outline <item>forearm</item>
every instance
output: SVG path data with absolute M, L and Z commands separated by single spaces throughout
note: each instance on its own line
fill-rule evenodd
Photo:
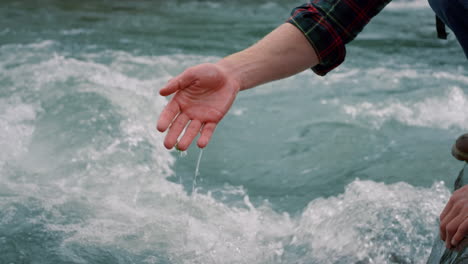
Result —
M 257 43 L 250 47 L 240 52 L 231 55 L 221 60 L 217 64 L 229 74 L 239 81 L 241 91 L 264 83 L 288 77 L 298 73 L 317 64 L 318 59 L 315 51 L 302 32 L 293 25 L 286 23 L 277 28 Z

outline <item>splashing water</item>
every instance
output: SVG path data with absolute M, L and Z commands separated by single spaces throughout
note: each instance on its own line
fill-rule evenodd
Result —
M 424 1 L 399 1 L 373 21 L 348 49 L 350 55 L 346 63 L 325 78 L 318 78 L 309 72 L 239 94 L 232 113 L 226 116 L 210 143 L 210 149 L 179 160 L 163 147 L 163 135 L 154 131 L 155 120 L 168 100 L 157 95 L 157 88 L 189 66 L 213 61 L 253 43 L 287 17 L 292 7 L 284 1 L 262 3 L 255 1 L 202 2 L 118 1 L 101 3 L 84 0 L 82 4 L 46 0 L 40 4 L 26 0 L 0 4 L 0 36 L 0 123 L 0 263 L 141 263 L 145 264 L 286 263 L 322 264 L 375 263 L 425 263 L 437 226 L 436 218 L 450 195 L 448 186 L 459 168 L 448 153 L 453 140 L 466 129 L 468 99 L 466 62 L 453 38 L 443 42 L 433 41 L 433 12 L 418 4 Z M 186 179 L 186 185 L 170 178 L 175 175 Z M 203 181 L 198 179 L 203 156 Z M 223 38 L 229 28 L 229 41 Z
M 437 127 L 445 129 L 456 128 L 467 130 L 468 128 L 468 101 L 468 97 L 460 87 L 450 87 L 444 95 L 433 98 L 426 98 L 422 101 L 418 102 L 400 102 L 393 100 L 386 102 L 376 104 L 368 102 L 361 103 L 357 105 L 346 105 L 343 107 L 345 112 L 355 118 L 362 116 L 369 118 L 372 123 L 377 127 L 381 127 L 383 123 L 392 119 L 397 120 L 402 123 L 414 126 L 429 127 Z

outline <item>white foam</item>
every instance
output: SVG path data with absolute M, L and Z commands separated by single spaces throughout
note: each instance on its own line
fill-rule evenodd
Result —
M 404 102 L 390 99 L 381 103 L 363 102 L 356 105 L 347 105 L 343 106 L 344 112 L 355 118 L 363 117 L 370 118 L 370 122 L 378 128 L 385 122 L 389 120 L 396 120 L 402 123 L 412 126 L 430 127 L 446 129 L 455 128 L 466 130 L 468 127 L 468 101 L 468 97 L 461 88 L 452 86 L 444 96 L 427 98 L 421 101 L 415 102 L 408 101 Z
M 434 77 L 438 79 L 444 79 L 456 81 L 464 84 L 468 85 L 468 76 L 464 75 L 463 70 L 464 69 L 460 69 L 459 74 L 457 74 L 446 72 L 437 72 L 433 74 Z
M 61 32 L 62 35 L 80 35 L 89 34 L 93 32 L 92 30 L 83 29 L 79 28 L 75 29 L 63 30 Z
M 22 52 L 14 52 L 15 56 L 9 56 L 10 53 L 2 53 L 0 65 L 2 66 L 21 61 L 25 62 L 12 67 L 5 68 L 1 73 L 13 83 L 8 88 L 20 96 L 26 95 L 30 100 L 34 100 L 39 104 L 51 97 L 60 96 L 68 92 L 91 92 L 99 94 L 112 102 L 111 114 L 120 113 L 123 119 L 120 125 L 123 135 L 112 140 L 106 148 L 92 142 L 95 135 L 89 135 L 89 143 L 73 150 L 76 154 L 71 162 L 78 163 L 87 163 L 87 170 L 97 173 L 110 173 L 99 165 L 110 161 L 117 162 L 118 154 L 130 155 L 134 152 L 133 148 L 142 148 L 150 143 L 153 162 L 145 167 L 133 163 L 129 159 L 120 172 L 127 178 L 135 177 L 135 173 L 127 173 L 127 166 L 135 168 L 137 173 L 147 173 L 152 172 L 156 178 L 163 179 L 172 173 L 171 167 L 174 162 L 174 158 L 170 154 L 161 144 L 163 137 L 162 133 L 157 133 L 155 127 L 156 119 L 167 100 L 157 95 L 157 91 L 168 78 L 166 73 L 151 78 L 149 74 L 146 79 L 132 77 L 117 65 L 106 65 L 90 60 L 80 60 L 46 51 L 55 43 L 51 41 L 45 41 L 36 44 L 1 47 L 1 49 L 14 49 Z M 8 147 L 8 152 L 0 155 L 2 163 L 11 156 L 16 157 L 21 153 L 25 153 L 28 139 L 34 133 L 34 127 L 26 121 L 34 121 L 36 108 L 32 105 L 27 105 L 20 102 L 6 102 L 0 101 L 0 110 L 3 105 L 4 113 L 0 112 L 0 121 L 2 133 L 0 137 L 0 142 Z M 98 186 L 102 187 L 112 179 L 88 175 L 69 175 L 65 182 L 57 182 L 58 186 L 66 192 L 72 188 L 77 192 L 81 191 L 85 192 L 87 184 L 92 182 L 92 176 L 102 180 Z M 31 168 L 38 164 L 34 161 L 38 155 L 42 155 L 41 149 L 47 150 L 49 142 L 36 142 L 37 150 L 29 160 L 33 160 Z M 155 63 L 150 57 L 132 57 L 143 66 L 130 62 L 126 64 L 130 66 L 145 68 L 148 61 Z M 60 166 L 60 164 L 52 164 L 48 167 Z M 119 59 L 120 53 L 116 52 L 115 57 Z M 38 53 L 36 49 L 41 49 L 45 52 Z M 123 57 L 133 58 L 125 53 Z M 109 55 L 104 53 L 95 57 Z M 72 150 L 56 150 L 68 152 Z M 111 183 L 107 188 L 112 189 Z M 45 185 L 54 184 L 44 182 Z M 68 87 L 70 83 L 74 86 Z M 49 162 L 53 160 L 44 160 Z
M 0 168 L 2 167 L 2 163 L 16 158 L 27 151 L 28 145 L 35 128 L 34 121 L 36 118 L 36 112 L 38 107 L 30 104 L 26 104 L 21 101 L 21 99 L 15 98 L 11 98 L 9 99 L 0 99 L 0 144 L 1 148 L 0 155 Z
M 115 196 L 108 196 L 101 200 L 94 217 L 80 224 L 59 225 L 55 224 L 48 225 L 51 230 L 69 232 L 73 235 L 67 239 L 66 243 L 82 242 L 117 246 L 135 253 L 158 249 L 163 249 L 178 263 L 353 263 L 366 260 L 370 263 L 391 263 L 396 257 L 412 263 L 424 263 L 435 235 L 437 217 L 449 196 L 449 192 L 442 183 L 436 183 L 430 188 L 419 188 L 403 183 L 388 185 L 371 181 L 356 180 L 347 186 L 344 193 L 333 197 L 316 199 L 309 204 L 302 214 L 293 218 L 287 214 L 274 212 L 268 204 L 256 207 L 250 203 L 248 196 L 244 195 L 245 208 L 230 207 L 206 195 L 197 194 L 193 197 L 186 196 L 180 190 L 174 189 L 164 196 L 158 194 L 161 187 L 157 187 L 150 202 L 133 204 L 124 198 Z
M 398 258 L 411 263 L 424 263 L 430 251 L 430 246 L 435 236 L 436 220 L 450 194 L 442 183 L 436 183 L 429 189 L 414 187 L 405 183 L 400 183 L 389 185 L 368 181 L 356 180 L 347 186 L 343 194 L 325 199 L 318 199 L 311 202 L 300 219 L 294 244 L 300 245 L 304 242 L 309 249 L 306 258 L 311 258 L 317 263 L 355 263 L 362 260 L 368 263 L 393 263 L 391 258 Z

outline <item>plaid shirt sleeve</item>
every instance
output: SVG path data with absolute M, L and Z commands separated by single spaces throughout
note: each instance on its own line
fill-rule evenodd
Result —
M 317 53 L 320 63 L 311 69 L 316 73 L 322 76 L 338 66 L 343 62 L 346 54 L 345 44 L 353 40 L 356 36 L 372 18 L 382 10 L 391 0 L 311 0 L 310 2 L 292 10 L 291 15 L 287 22 L 292 24 L 302 31 Z

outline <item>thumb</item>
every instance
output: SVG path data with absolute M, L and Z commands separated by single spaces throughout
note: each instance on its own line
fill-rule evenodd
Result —
M 195 81 L 196 77 L 192 69 L 188 69 L 178 76 L 170 80 L 160 91 L 160 95 L 165 96 L 167 96 L 176 92 L 176 91 L 184 89 L 188 87 Z

